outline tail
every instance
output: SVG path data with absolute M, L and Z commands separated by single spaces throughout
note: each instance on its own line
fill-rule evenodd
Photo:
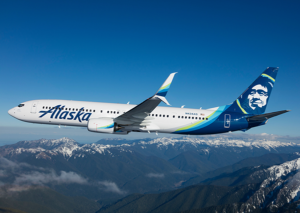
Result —
M 264 113 L 266 109 L 272 90 L 274 86 L 276 77 L 279 68 L 269 67 L 241 94 L 228 109 L 228 111 L 233 111 L 251 115 L 252 114 L 256 115 Z

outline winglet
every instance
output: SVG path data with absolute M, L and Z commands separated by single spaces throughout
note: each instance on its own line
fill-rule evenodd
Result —
M 174 76 L 177 72 L 173 73 L 172 72 L 163 84 L 156 93 L 155 95 L 165 97 L 168 91 L 174 77 Z
M 154 98 L 157 98 L 164 102 L 166 104 L 170 106 L 170 105 L 166 99 L 165 97 L 156 95 L 155 94 Z

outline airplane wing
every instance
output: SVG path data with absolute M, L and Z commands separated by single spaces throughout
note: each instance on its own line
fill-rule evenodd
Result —
M 149 117 L 147 119 L 147 117 L 160 103 L 162 101 L 168 105 L 170 105 L 166 99 L 165 97 L 167 93 L 173 79 L 176 73 L 171 73 L 164 83 L 154 95 L 125 113 L 121 115 L 114 119 L 115 122 L 120 125 L 131 125 L 136 123 L 137 125 L 143 123 L 145 124 L 150 123 L 153 118 Z
M 291 110 L 284 110 L 280 111 L 268 113 L 258 115 L 252 116 L 248 118 L 247 117 L 248 121 L 256 121 L 265 120 L 279 115 L 290 111 Z

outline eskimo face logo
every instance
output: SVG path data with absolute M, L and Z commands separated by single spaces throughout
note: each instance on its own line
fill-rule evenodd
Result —
M 249 105 L 254 111 L 257 107 L 261 108 L 265 106 L 266 106 L 268 97 L 268 88 L 259 84 L 257 85 L 256 85 L 251 89 L 249 94 L 247 98 L 248 98 L 249 101 Z

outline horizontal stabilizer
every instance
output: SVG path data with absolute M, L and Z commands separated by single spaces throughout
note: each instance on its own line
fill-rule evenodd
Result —
M 261 121 L 277 116 L 290 111 L 291 110 L 283 110 L 281 111 L 280 111 L 268 113 L 258 115 L 252 116 L 248 118 L 247 117 L 248 121 Z

